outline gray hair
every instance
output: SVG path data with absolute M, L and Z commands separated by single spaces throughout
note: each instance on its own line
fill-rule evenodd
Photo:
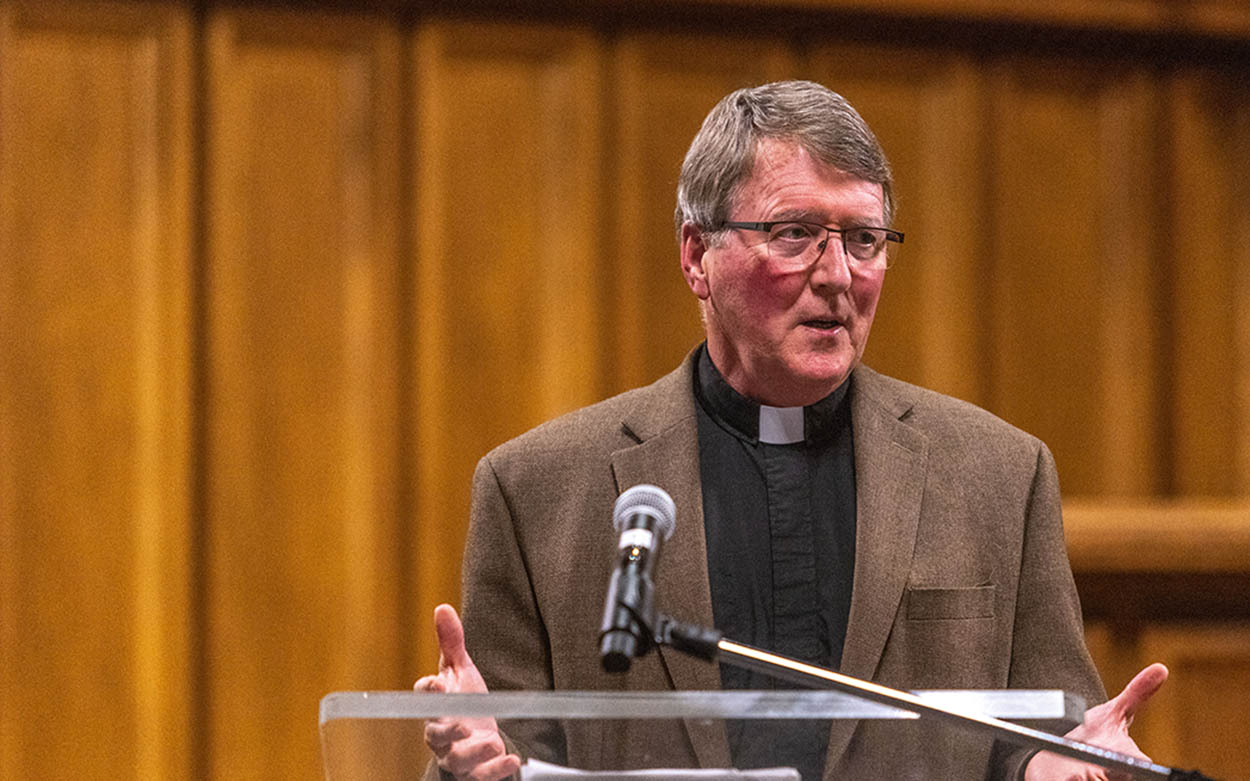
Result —
M 679 237 L 682 224 L 688 221 L 704 232 L 716 232 L 728 220 L 733 199 L 753 170 L 758 143 L 765 138 L 793 141 L 821 162 L 865 181 L 882 185 L 885 223 L 890 226 L 895 212 L 891 171 L 882 147 L 864 120 L 844 98 L 821 85 L 808 81 L 781 81 L 735 91 L 721 100 L 709 113 L 687 152 L 679 178 L 675 216 Z

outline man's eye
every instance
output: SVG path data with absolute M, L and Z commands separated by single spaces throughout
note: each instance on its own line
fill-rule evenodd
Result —
M 812 238 L 812 231 L 806 226 L 796 223 L 779 225 L 774 228 L 773 237 L 779 239 L 790 241 L 795 241 L 808 240 Z
M 878 234 L 874 231 L 867 229 L 854 229 L 846 232 L 845 236 L 847 243 L 858 245 L 864 247 L 871 247 L 876 245 L 879 240 Z

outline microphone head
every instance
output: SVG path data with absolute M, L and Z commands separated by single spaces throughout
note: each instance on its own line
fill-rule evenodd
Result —
M 647 484 L 639 484 L 628 489 L 619 496 L 615 504 L 613 515 L 614 527 L 619 532 L 624 530 L 629 519 L 634 513 L 645 512 L 655 519 L 655 530 L 663 541 L 667 541 L 671 536 L 675 527 L 676 507 L 669 493 L 656 486 Z

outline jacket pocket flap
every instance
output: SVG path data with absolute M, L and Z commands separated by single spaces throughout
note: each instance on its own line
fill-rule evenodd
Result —
M 906 598 L 906 614 L 909 619 L 938 619 L 989 618 L 994 616 L 995 585 L 955 588 L 908 588 Z

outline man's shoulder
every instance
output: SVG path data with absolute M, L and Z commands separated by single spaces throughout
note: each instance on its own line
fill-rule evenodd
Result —
M 694 407 L 689 361 L 647 386 L 627 390 L 614 396 L 558 416 L 492 449 L 485 457 L 490 462 L 541 459 L 548 461 L 584 457 L 594 453 L 609 453 L 636 444 L 651 433 L 650 429 L 668 427 L 694 415 Z
M 871 405 L 888 415 L 896 416 L 902 422 L 920 430 L 932 441 L 944 442 L 955 441 L 963 443 L 992 441 L 1002 445 L 1013 445 L 1034 451 L 1043 445 L 1038 438 L 1006 421 L 989 411 L 970 402 L 879 373 L 863 365 L 856 369 L 855 390 Z
M 636 388 L 560 415 L 541 424 L 493 448 L 487 455 L 491 458 L 514 456 L 532 450 L 550 451 L 554 448 L 575 447 L 586 448 L 605 440 L 614 441 L 622 434 L 622 420 L 636 404 L 638 395 L 646 388 Z

